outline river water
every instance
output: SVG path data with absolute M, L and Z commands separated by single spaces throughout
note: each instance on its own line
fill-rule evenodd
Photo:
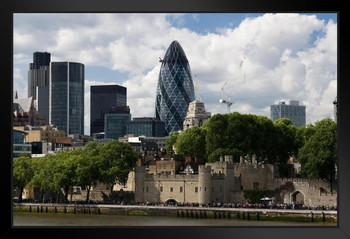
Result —
M 216 219 L 208 218 L 204 219 L 158 216 L 138 216 L 116 215 L 90 214 L 69 214 L 59 213 L 55 214 L 51 213 L 21 212 L 13 212 L 13 226 L 38 226 L 42 227 L 49 226 L 56 226 L 60 227 L 65 226 L 81 227 L 82 226 L 336 226 L 336 223 L 310 223 L 301 222 L 265 221 L 226 219 Z

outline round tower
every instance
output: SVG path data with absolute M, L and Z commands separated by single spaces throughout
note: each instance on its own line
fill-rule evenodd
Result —
M 211 166 L 199 165 L 198 170 L 199 178 L 198 176 L 199 182 L 198 180 L 199 188 L 199 195 L 198 200 L 199 204 L 203 204 L 210 203 L 211 201 L 211 190 L 212 192 L 211 186 L 212 188 L 211 179 Z

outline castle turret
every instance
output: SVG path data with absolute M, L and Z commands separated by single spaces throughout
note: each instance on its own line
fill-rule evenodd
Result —
M 136 167 L 135 170 L 135 186 L 134 190 L 135 194 L 135 201 L 138 202 L 143 202 L 144 200 L 144 187 L 145 173 L 145 169 L 142 165 L 141 167 Z
M 233 191 L 235 187 L 234 168 L 233 160 L 233 156 L 231 155 L 225 155 L 225 161 L 224 172 L 225 176 L 224 187 L 224 202 L 230 202 L 231 200 L 231 191 Z
M 206 204 L 211 202 L 211 186 L 212 188 L 211 179 L 211 168 L 210 166 L 200 165 L 198 166 L 199 182 L 199 196 L 198 200 L 199 204 Z

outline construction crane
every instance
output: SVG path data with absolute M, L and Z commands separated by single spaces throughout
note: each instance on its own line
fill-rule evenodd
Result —
M 227 105 L 227 109 L 228 113 L 230 113 L 230 109 L 231 105 L 235 102 L 231 101 L 231 95 L 227 96 L 226 97 L 225 90 L 225 86 L 226 86 L 228 82 L 226 81 L 224 85 L 223 85 L 221 89 L 222 93 L 222 98 L 218 101 L 222 104 L 226 104 Z M 235 70 L 233 79 L 236 80 L 236 77 L 238 73 L 238 70 L 240 70 L 241 70 L 245 56 L 241 61 L 239 65 L 238 69 Z M 245 78 L 245 73 L 244 76 Z
M 225 85 L 226 87 L 227 82 L 225 82 L 225 83 L 221 89 L 222 93 L 222 95 L 223 97 L 218 101 L 222 104 L 226 104 L 227 106 L 228 113 L 230 113 L 230 109 L 231 105 L 235 102 L 231 102 L 231 96 L 225 97 L 224 90 Z

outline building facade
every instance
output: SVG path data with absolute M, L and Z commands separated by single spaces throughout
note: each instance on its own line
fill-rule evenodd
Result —
M 183 130 L 196 126 L 198 127 L 202 126 L 204 122 L 210 118 L 211 116 L 210 112 L 206 112 L 205 109 L 204 103 L 198 100 L 195 100 L 189 104 L 189 106 L 187 114 L 183 124 Z
M 34 100 L 37 100 L 37 96 L 36 91 L 37 86 L 48 86 L 49 84 L 49 69 L 51 58 L 51 54 L 47 52 L 34 52 L 33 55 L 33 63 L 30 63 L 29 67 L 28 76 L 28 97 L 33 97 Z
M 31 154 L 32 150 L 32 146 L 31 144 L 26 142 L 25 138 L 27 134 L 26 132 L 14 129 L 13 132 L 13 151 L 12 155 L 13 159 L 18 157 L 21 155 L 19 154 L 26 153 Z
M 28 97 L 33 97 L 35 109 L 41 114 L 45 115 L 45 124 L 48 124 L 49 118 L 49 74 L 50 70 L 51 54 L 47 52 L 33 52 L 33 63 L 30 63 L 28 73 Z
M 127 129 L 126 124 L 127 126 L 127 122 L 131 120 L 131 116 L 129 107 L 125 106 L 127 107 L 117 107 L 113 108 L 106 113 L 104 115 L 104 125 L 105 139 L 112 139 L 117 140 L 125 135 L 126 135 Z
M 29 97 L 29 98 L 22 99 L 14 98 L 13 101 L 13 126 L 24 126 L 28 125 L 37 126 L 45 125 L 46 121 L 46 117 L 44 114 L 40 114 L 35 108 L 34 104 L 33 97 Z
M 165 127 L 165 123 L 162 121 L 156 118 L 150 117 L 143 117 L 141 118 L 135 118 L 134 117 L 132 121 L 127 122 L 127 134 L 132 134 L 135 136 L 141 136 L 143 135 L 147 137 L 164 137 L 166 134 Z
M 117 85 L 97 85 L 95 86 L 91 86 L 90 91 L 90 135 L 97 133 L 104 132 L 104 114 L 114 107 L 127 107 L 127 90 L 125 87 Z
M 165 122 L 165 127 L 168 134 L 174 131 L 178 131 L 183 129 L 183 125 L 187 112 L 189 103 L 195 100 L 194 87 L 189 62 L 179 42 L 173 41 L 170 45 L 165 54 L 164 59 L 161 59 L 161 65 L 156 92 L 155 109 L 155 114 L 158 119 Z
M 213 202 L 227 202 L 240 201 L 244 200 L 244 194 L 240 188 L 240 177 L 234 177 L 234 164 L 230 161 L 226 161 L 222 162 L 217 162 L 210 165 L 198 165 L 198 174 L 152 174 L 145 173 L 145 167 L 140 167 L 136 168 L 134 173 L 129 176 L 134 180 L 135 184 L 133 188 L 136 202 L 163 202 L 174 201 L 182 203 L 194 203 L 205 204 Z M 218 172 L 217 167 L 223 170 Z
M 65 131 L 66 135 L 73 134 L 84 134 L 84 65 L 80 63 L 70 62 L 51 62 L 50 69 L 50 73 L 49 112 L 49 125 L 55 125 L 60 129 Z
M 27 134 L 25 138 L 26 142 L 43 142 L 54 143 L 57 138 L 60 138 L 65 137 L 65 133 L 63 130 L 59 130 L 56 126 L 44 125 L 46 126 L 40 126 L 34 127 L 36 126 L 25 125 L 27 126 L 22 126 L 12 127 L 16 130 L 18 130 L 26 132 Z
M 301 105 L 299 105 L 299 101 L 291 100 L 289 105 L 285 104 L 285 102 L 281 102 L 280 101 L 278 105 L 271 105 L 270 107 L 271 119 L 274 121 L 281 118 L 287 118 L 291 120 L 293 124 L 297 127 L 305 126 L 306 124 L 306 107 Z

